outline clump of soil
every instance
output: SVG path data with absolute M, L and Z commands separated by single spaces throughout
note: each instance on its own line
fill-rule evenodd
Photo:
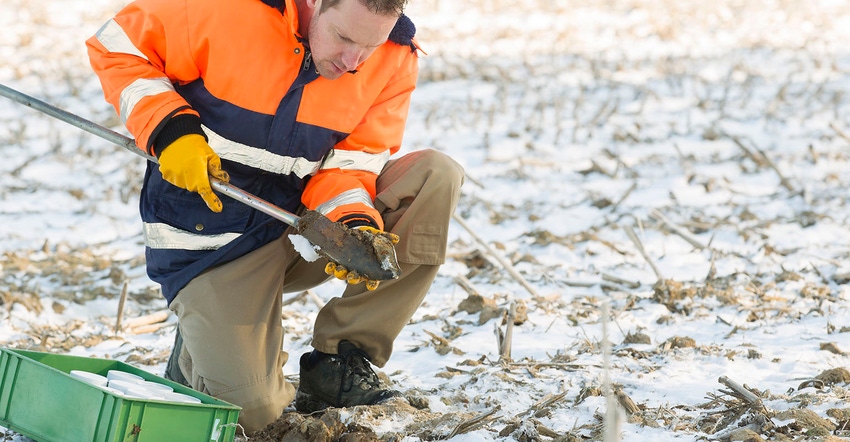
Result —
M 623 344 L 651 344 L 651 338 L 647 334 L 639 332 L 633 333 L 629 332 L 624 339 Z
M 491 319 L 502 316 L 504 312 L 502 308 L 498 307 L 494 299 L 484 297 L 474 293 L 462 301 L 458 306 L 458 311 L 463 311 L 471 314 L 480 313 L 478 324 L 481 325 L 487 322 Z
M 423 440 L 435 440 L 447 436 L 463 417 L 455 414 L 440 415 L 413 407 L 405 399 L 397 398 L 378 405 L 344 408 L 330 408 L 322 412 L 306 415 L 296 412 L 285 412 L 280 418 L 263 429 L 247 436 L 250 442 L 354 442 L 400 440 L 407 436 L 413 436 Z M 394 423 L 392 432 L 380 430 L 388 419 Z
M 791 409 L 783 411 L 777 413 L 775 418 L 781 421 L 794 421 L 789 425 L 794 430 L 802 430 L 807 434 L 812 436 L 816 433 L 820 435 L 827 435 L 836 429 L 836 425 L 832 422 L 817 415 L 814 411 L 807 409 Z
M 666 341 L 663 345 L 667 348 L 692 348 L 696 347 L 696 343 L 694 339 L 690 337 L 684 336 L 673 336 Z
M 814 378 L 822 381 L 828 385 L 841 384 L 850 383 L 850 373 L 847 369 L 842 367 L 830 369 L 824 371 Z
M 378 435 L 370 428 L 353 422 L 345 423 L 350 419 L 344 419 L 339 409 L 331 409 L 317 415 L 305 415 L 295 412 L 286 412 L 276 421 L 250 436 L 249 441 L 266 442 L 312 442 L 335 441 L 360 441 L 379 440 Z
M 391 273 L 396 277 L 400 274 L 401 270 L 397 261 L 394 245 L 398 241 L 398 237 L 391 233 L 385 232 L 376 233 L 374 232 L 353 228 L 346 230 L 346 233 L 351 236 L 374 252 L 374 257 L 381 266 L 382 270 Z

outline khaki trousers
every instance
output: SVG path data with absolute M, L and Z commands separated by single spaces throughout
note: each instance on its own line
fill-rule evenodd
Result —
M 325 261 L 306 262 L 294 249 L 286 235 L 293 233 L 291 228 L 281 238 L 231 262 L 213 268 L 198 276 L 180 291 L 169 307 L 177 316 L 183 344 L 179 360 L 181 371 L 195 389 L 242 407 L 239 421 L 248 433 L 258 430 L 277 419 L 294 398 L 294 387 L 285 381 L 282 368 L 289 358 L 283 350 L 282 293 L 302 291 L 320 284 L 329 278 L 324 272 Z M 420 305 L 445 258 L 449 221 L 458 201 L 463 177 L 463 169 L 447 156 L 431 149 L 411 153 L 388 163 L 378 178 L 375 205 L 381 214 L 387 230 L 401 236 L 396 249 L 403 274 L 398 280 L 382 282 L 376 291 L 367 291 L 364 284 L 348 286 L 341 296 L 333 298 L 318 312 L 311 345 L 321 352 L 336 353 L 339 340 L 349 340 L 367 352 L 376 366 L 383 366 L 391 355 L 394 340 Z

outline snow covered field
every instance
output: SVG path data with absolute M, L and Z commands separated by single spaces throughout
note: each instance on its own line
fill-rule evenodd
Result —
M 452 235 L 449 258 L 421 309 L 398 339 L 394 356 L 384 370 L 398 387 L 428 402 L 421 415 L 362 418 L 379 434 L 407 440 L 603 440 L 607 378 L 623 404 L 611 440 L 825 440 L 849 437 L 850 357 L 850 241 L 848 191 L 850 179 L 850 4 L 843 1 L 545 0 L 412 0 L 408 9 L 425 52 L 403 150 L 433 148 L 449 153 L 467 169 L 467 178 Z M 157 289 L 145 276 L 141 232 L 136 211 L 143 161 L 101 139 L 0 98 L 0 342 L 2 346 L 117 359 L 161 375 L 173 338 L 174 316 L 147 329 L 114 330 L 120 296 L 126 284 L 125 322 L 167 309 Z M 4 0 L 0 8 L 0 82 L 117 130 L 122 130 L 89 68 L 83 42 L 124 3 L 116 0 Z M 308 349 L 316 305 L 340 292 L 340 284 L 331 283 L 310 293 L 285 295 L 286 350 L 295 357 Z M 750 388 L 762 404 L 752 404 L 718 380 L 723 377 Z M 496 332 L 510 329 L 510 358 L 501 358 Z M 519 311 L 513 328 L 502 321 L 512 305 Z M 285 372 L 297 375 L 297 357 L 291 358 Z M 27 440 L 6 430 L 4 440 Z

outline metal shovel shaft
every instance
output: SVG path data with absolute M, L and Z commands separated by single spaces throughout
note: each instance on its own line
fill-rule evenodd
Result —
M 328 219 L 315 211 L 309 211 L 305 214 L 306 222 L 297 216 L 229 183 L 210 177 L 210 182 L 213 189 L 262 212 L 293 227 L 317 248 L 319 254 L 351 270 L 368 279 L 377 280 L 396 279 L 401 272 L 392 247 L 380 247 L 378 242 L 371 244 L 365 244 L 347 233 L 345 227 Z M 40 100 L 0 84 L 0 95 L 54 117 L 113 143 L 156 164 L 157 159 L 139 149 L 134 140 L 102 126 Z
M 44 113 L 112 142 L 120 146 L 152 161 L 156 162 L 156 158 L 148 155 L 137 148 L 134 140 L 83 118 L 13 89 L 1 84 L 0 85 L 0 95 Z
M 240 188 L 211 176 L 210 177 L 210 183 L 212 188 L 217 191 L 239 201 L 289 225 L 298 228 L 299 217 L 248 192 Z
M 0 94 L 17 102 L 54 117 L 122 147 L 129 151 L 154 163 L 158 162 L 156 157 L 149 155 L 138 148 L 134 140 L 121 134 L 45 102 L 0 84 Z M 243 190 L 235 186 L 217 179 L 210 177 L 212 188 L 232 198 L 240 201 L 291 226 L 296 227 L 299 217 Z

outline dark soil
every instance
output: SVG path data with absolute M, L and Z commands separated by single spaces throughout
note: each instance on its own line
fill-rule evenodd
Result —
M 275 422 L 249 436 L 248 440 L 252 442 L 330 442 L 398 441 L 407 436 L 415 436 L 423 440 L 435 440 L 448 435 L 464 417 L 458 415 L 442 416 L 412 407 L 406 399 L 395 399 L 382 404 L 339 409 L 331 408 L 321 412 L 307 415 L 296 412 L 286 412 Z M 380 430 L 388 421 L 394 423 L 392 431 Z

